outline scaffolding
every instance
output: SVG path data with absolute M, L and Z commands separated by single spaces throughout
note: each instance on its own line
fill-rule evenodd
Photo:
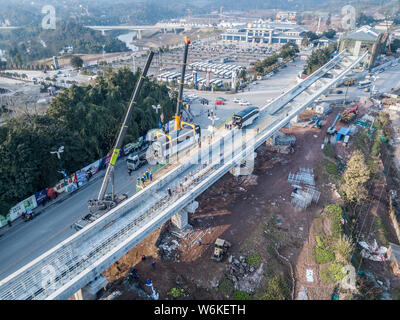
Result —
M 311 168 L 300 168 L 299 172 L 298 173 L 294 173 L 290 172 L 289 174 L 288 181 L 293 185 L 299 185 L 303 183 L 304 184 L 311 186 L 315 186 L 314 176 L 313 169 Z
M 291 183 L 294 189 L 291 195 L 292 199 L 291 202 L 294 206 L 303 210 L 309 206 L 313 202 L 317 203 L 320 197 L 320 193 L 315 186 L 314 174 L 312 168 L 300 168 L 299 173 L 294 173 L 290 172 L 288 178 L 289 183 Z M 302 183 L 304 186 L 303 188 Z

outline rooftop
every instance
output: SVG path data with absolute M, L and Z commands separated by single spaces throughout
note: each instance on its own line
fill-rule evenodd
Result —
M 343 39 L 348 40 L 370 41 L 376 41 L 381 32 L 370 26 L 363 26 L 358 29 L 349 33 L 343 37 Z

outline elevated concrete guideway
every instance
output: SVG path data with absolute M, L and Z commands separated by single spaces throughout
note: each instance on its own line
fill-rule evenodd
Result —
M 0 299 L 67 299 L 86 285 L 94 280 L 108 267 L 169 219 L 193 202 L 197 197 L 226 173 L 239 166 L 250 158 L 254 158 L 254 150 L 280 129 L 285 126 L 303 110 L 310 105 L 322 94 L 341 79 L 366 57 L 367 53 L 360 57 L 349 56 L 342 52 L 312 75 L 267 105 L 261 108 L 260 119 L 247 130 L 218 130 L 211 145 L 203 144 L 202 149 L 194 148 L 176 167 L 141 191 L 116 207 L 97 220 L 0 282 Z M 169 197 L 166 188 L 175 189 L 182 182 L 185 188 Z M 321 77 L 334 67 L 336 72 L 333 79 Z M 316 82 L 320 84 L 320 89 L 314 91 L 309 87 Z M 195 161 L 200 158 L 209 160 L 203 163 Z M 241 135 L 244 131 L 254 135 L 246 134 L 242 140 Z M 306 88 L 311 95 L 303 94 Z M 233 138 L 239 136 L 240 143 Z
M 141 31 L 148 30 L 161 30 L 164 32 L 168 30 L 172 30 L 176 32 L 177 29 L 182 29 L 187 30 L 210 27 L 208 25 L 198 24 L 185 24 L 163 23 L 158 23 L 154 25 L 136 25 L 104 26 L 84 26 L 94 30 L 101 31 L 104 36 L 105 31 L 118 30 L 127 30 L 138 31 L 138 39 L 141 39 Z

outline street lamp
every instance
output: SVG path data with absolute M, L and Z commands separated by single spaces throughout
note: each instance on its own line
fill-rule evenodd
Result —
M 161 107 L 159 103 L 157 106 L 153 105 L 152 106 L 153 110 L 154 108 L 156 112 L 158 115 L 158 110 L 162 108 Z
M 50 151 L 51 154 L 57 154 L 57 157 L 59 161 L 60 171 L 57 171 L 64 175 L 64 179 L 67 178 L 67 174 L 65 169 L 62 168 L 62 164 L 61 153 L 65 152 L 64 151 L 64 146 L 62 146 L 56 151 Z

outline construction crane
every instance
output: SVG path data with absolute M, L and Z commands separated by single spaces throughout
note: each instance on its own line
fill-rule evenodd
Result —
M 99 193 L 97 199 L 88 200 L 89 211 L 110 209 L 118 204 L 116 203 L 126 199 L 127 195 L 117 198 L 115 197 L 114 190 L 114 171 L 116 162 L 118 157 L 129 125 L 131 120 L 134 105 L 135 105 L 148 71 L 155 52 L 150 49 L 145 66 L 141 75 L 136 84 L 135 90 L 131 99 L 116 142 L 113 151 L 111 158 L 108 164 L 107 170 L 103 180 L 101 188 Z M 110 179 L 112 184 L 112 191 L 111 196 L 106 196 L 106 192 Z
M 192 118 L 188 104 L 183 109 L 183 91 L 185 76 L 189 44 L 191 43 L 189 38 L 185 37 L 185 41 L 184 54 L 182 64 L 182 68 L 180 80 L 178 81 L 179 85 L 179 89 L 176 108 L 176 112 L 174 116 L 174 130 L 167 132 L 157 131 L 156 134 L 157 139 L 150 146 L 148 150 L 148 157 L 149 163 L 165 163 L 173 158 L 178 160 L 178 154 L 192 147 L 198 143 L 201 137 L 201 131 L 199 125 L 189 123 L 182 120 L 182 115 L 183 111 L 187 112 L 190 118 Z
M 181 125 L 182 108 L 183 100 L 183 89 L 185 77 L 186 68 L 188 52 L 189 45 L 191 42 L 189 38 L 185 37 L 184 39 L 185 43 L 183 60 L 182 65 L 181 78 L 179 82 L 179 90 L 177 104 L 175 116 L 175 125 L 174 129 L 176 130 L 180 129 Z

